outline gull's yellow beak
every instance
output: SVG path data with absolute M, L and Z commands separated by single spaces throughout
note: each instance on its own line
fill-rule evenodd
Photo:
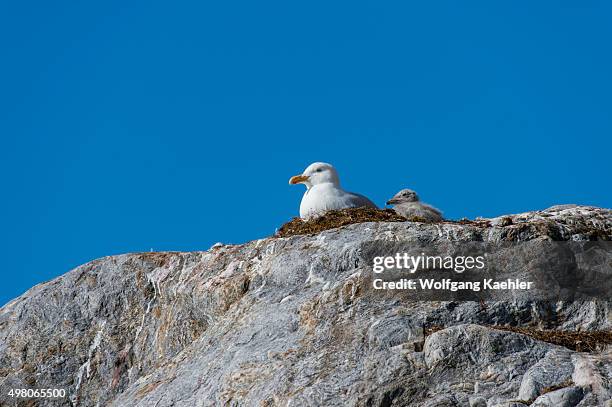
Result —
M 291 185 L 299 184 L 304 182 L 308 180 L 309 178 L 308 176 L 302 175 L 298 175 L 290 178 L 289 183 Z

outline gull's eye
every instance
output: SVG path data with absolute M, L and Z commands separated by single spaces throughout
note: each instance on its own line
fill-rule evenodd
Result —
M 319 168 L 315 171 L 317 172 L 321 172 L 324 170 L 321 168 Z

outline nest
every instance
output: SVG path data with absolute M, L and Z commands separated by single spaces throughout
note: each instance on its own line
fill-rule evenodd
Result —
M 351 224 L 369 222 L 404 222 L 408 220 L 391 209 L 386 209 L 382 210 L 368 207 L 361 207 L 359 208 L 351 208 L 339 210 L 331 210 L 320 216 L 306 221 L 300 218 L 294 218 L 280 227 L 275 235 L 278 237 L 285 237 L 297 235 L 315 234 L 323 231 Z M 412 220 L 419 221 L 417 218 Z

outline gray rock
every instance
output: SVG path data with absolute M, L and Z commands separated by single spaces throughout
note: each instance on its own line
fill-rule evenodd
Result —
M 6 393 L 5 388 L 62 388 L 68 392 L 64 399 L 37 399 L 34 406 L 322 406 L 463 406 L 486 400 L 488 405 L 521 405 L 519 393 L 551 398 L 558 390 L 541 395 L 542 386 L 554 385 L 570 376 L 574 386 L 584 392 L 579 403 L 603 403 L 610 398 L 610 352 L 579 353 L 516 333 L 492 329 L 490 325 L 540 326 L 549 329 L 610 329 L 610 301 L 538 303 L 521 300 L 478 302 L 446 301 L 418 301 L 374 292 L 370 288 L 371 268 L 363 251 L 391 242 L 500 242 L 534 240 L 583 240 L 612 238 L 611 210 L 578 206 L 512 215 L 505 226 L 486 225 L 487 219 L 475 224 L 368 223 L 351 225 L 314 235 L 263 239 L 240 245 L 218 245 L 206 252 L 137 253 L 97 259 L 49 282 L 39 284 L 0 309 L 0 405 L 22 405 Z M 443 329 L 424 337 L 424 328 L 439 324 Z M 547 368 L 555 361 L 561 364 L 558 372 Z M 535 365 L 549 369 L 542 375 Z M 563 391 L 560 400 L 571 399 Z
M 572 362 L 570 352 L 564 349 L 555 349 L 548 352 L 545 356 L 532 366 L 528 370 L 523 376 L 519 392 L 518 398 L 522 400 L 534 400 L 542 393 L 543 389 L 559 385 L 565 382 L 571 381 L 574 366 Z
M 533 407 L 574 407 L 580 402 L 583 396 L 583 392 L 580 387 L 572 386 L 547 393 L 537 398 L 531 405 Z
M 481 397 L 470 397 L 469 400 L 469 406 L 472 407 L 487 407 L 487 402 L 485 398 Z

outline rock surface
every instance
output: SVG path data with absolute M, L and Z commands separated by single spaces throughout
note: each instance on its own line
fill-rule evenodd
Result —
M 40 284 L 0 309 L 0 405 L 59 406 L 354 406 L 512 406 L 536 405 L 605 406 L 612 396 L 612 360 L 609 346 L 592 353 L 580 353 L 517 333 L 494 329 L 491 325 L 506 324 L 564 330 L 611 330 L 610 301 L 540 304 L 517 301 L 487 303 L 438 301 L 420 302 L 401 301 L 391 296 L 375 296 L 365 286 L 371 267 L 360 255 L 365 243 L 402 239 L 409 242 L 443 240 L 500 242 L 539 239 L 564 240 L 612 240 L 612 210 L 570 205 L 465 224 L 375 223 L 355 224 L 309 236 L 263 239 L 240 245 L 218 245 L 205 252 L 179 253 L 173 252 L 128 254 L 95 260 L 49 282 Z M 6 395 L 9 388 L 63 388 L 68 392 L 64 399 L 19 400 Z

